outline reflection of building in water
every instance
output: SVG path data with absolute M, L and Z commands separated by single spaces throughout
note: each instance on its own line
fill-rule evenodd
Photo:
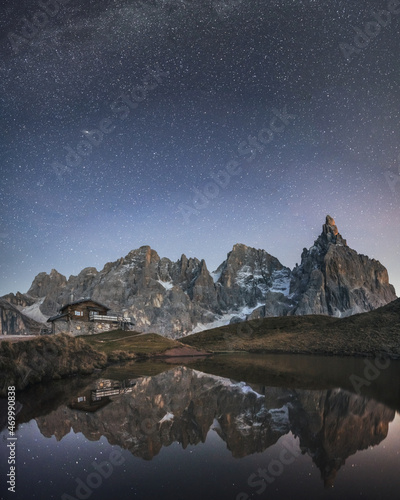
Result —
M 95 382 L 95 388 L 87 391 L 83 394 L 75 398 L 69 405 L 70 408 L 76 410 L 81 410 L 87 412 L 94 412 L 110 403 L 111 401 L 110 397 L 124 394 L 131 393 L 137 381 L 134 379 L 119 381 L 107 379 L 101 379 Z
M 115 396 L 132 392 L 133 388 L 137 381 L 133 379 L 118 381 L 107 379 L 101 379 L 96 382 L 96 389 L 91 389 L 91 397 L 93 401 L 98 401 L 105 397 Z

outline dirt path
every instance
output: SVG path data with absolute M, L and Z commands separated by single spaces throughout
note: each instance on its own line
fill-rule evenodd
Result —
M 1 335 L 0 338 L 0 342 L 3 341 L 13 342 L 13 343 L 21 341 L 31 340 L 38 337 L 40 335 Z
M 115 342 L 128 339 L 133 337 L 137 337 L 141 336 L 146 335 L 145 333 L 141 333 L 139 334 L 135 334 L 130 336 L 118 338 L 119 339 L 101 340 L 95 340 L 94 338 L 94 341 L 100 343 L 111 342 Z

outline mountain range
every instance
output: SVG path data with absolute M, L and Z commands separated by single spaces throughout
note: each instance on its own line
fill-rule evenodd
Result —
M 51 315 L 55 315 L 62 306 L 74 300 L 90 298 L 108 306 L 112 312 L 125 314 L 134 320 L 135 330 L 156 333 L 173 338 L 178 338 L 197 331 L 260 317 L 317 314 L 341 317 L 372 310 L 396 299 L 395 290 L 389 282 L 387 270 L 379 261 L 360 254 L 348 246 L 346 241 L 340 234 L 333 218 L 328 215 L 322 227 L 322 232 L 309 249 L 303 248 L 300 264 L 291 269 L 282 265 L 278 259 L 264 250 L 253 248 L 237 243 L 214 272 L 209 272 L 205 261 L 183 255 L 176 262 L 161 257 L 148 246 L 142 246 L 114 262 L 107 263 L 101 271 L 93 267 L 84 268 L 78 275 L 67 278 L 54 269 L 49 273 L 38 273 L 27 293 L 7 294 L 0 299 L 0 334 L 37 333 Z

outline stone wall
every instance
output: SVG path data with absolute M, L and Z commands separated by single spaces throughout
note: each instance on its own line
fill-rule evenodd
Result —
M 97 321 L 88 322 L 74 321 L 55 321 L 55 334 L 65 332 L 75 336 L 84 335 L 91 335 L 101 333 L 105 331 L 115 330 L 119 328 L 119 323 L 115 322 L 103 321 L 105 322 Z

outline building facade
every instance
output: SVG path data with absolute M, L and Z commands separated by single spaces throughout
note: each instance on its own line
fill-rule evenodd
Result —
M 122 315 L 109 315 L 110 308 L 102 304 L 91 299 L 82 299 L 65 305 L 61 308 L 58 314 L 48 319 L 47 322 L 51 323 L 53 334 L 65 332 L 76 336 L 81 335 L 95 334 L 110 330 L 121 329 L 130 330 L 132 326 L 131 318 Z

